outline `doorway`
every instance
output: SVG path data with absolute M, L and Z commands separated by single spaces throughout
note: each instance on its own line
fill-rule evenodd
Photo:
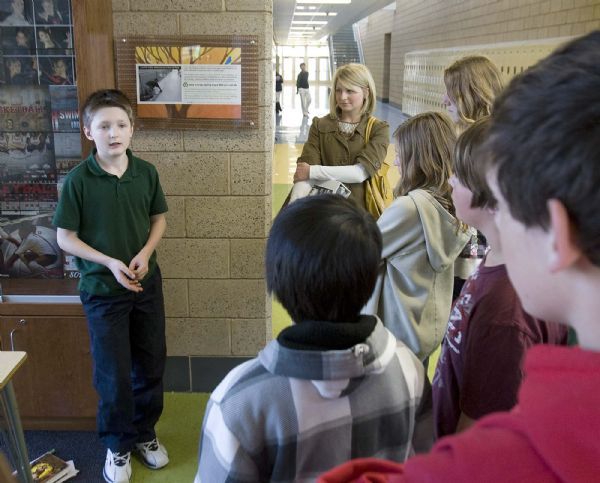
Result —
M 383 65 L 384 66 L 383 73 L 383 84 L 381 96 L 381 101 L 384 103 L 389 103 L 390 77 L 391 51 L 391 33 L 384 34 Z

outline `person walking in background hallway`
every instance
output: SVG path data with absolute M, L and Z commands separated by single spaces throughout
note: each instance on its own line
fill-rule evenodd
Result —
M 279 72 L 276 72 L 275 78 L 276 94 L 276 113 L 279 114 L 282 110 L 281 104 L 281 100 L 283 88 L 283 78 Z
M 298 75 L 296 84 L 297 88 L 297 92 L 300 96 L 303 116 L 308 117 L 309 112 L 308 110 L 311 103 L 311 97 L 309 89 L 308 77 L 308 73 L 306 70 L 306 64 L 301 62 L 300 67 L 301 71 Z

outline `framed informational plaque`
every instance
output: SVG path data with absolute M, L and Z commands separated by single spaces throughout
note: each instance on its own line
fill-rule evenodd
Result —
M 156 129 L 249 129 L 258 128 L 258 53 L 257 36 L 229 36 L 158 37 L 123 37 L 115 41 L 117 80 L 118 88 L 125 92 L 133 103 L 137 127 Z

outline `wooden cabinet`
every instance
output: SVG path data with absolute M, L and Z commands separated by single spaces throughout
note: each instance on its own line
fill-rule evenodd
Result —
M 97 398 L 92 383 L 92 363 L 87 325 L 81 304 L 0 304 L 0 334 L 2 350 L 15 350 L 27 352 L 27 361 L 13 379 L 13 383 L 24 429 L 75 430 L 94 430 L 97 405 Z

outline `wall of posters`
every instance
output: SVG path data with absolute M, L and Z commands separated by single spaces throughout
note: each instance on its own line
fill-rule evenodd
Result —
M 81 149 L 71 9 L 69 0 L 0 0 L 0 277 L 25 278 L 64 278 L 65 265 L 70 268 L 56 242 L 56 231 L 51 221 L 58 200 L 60 184 L 66 174 L 81 158 Z

